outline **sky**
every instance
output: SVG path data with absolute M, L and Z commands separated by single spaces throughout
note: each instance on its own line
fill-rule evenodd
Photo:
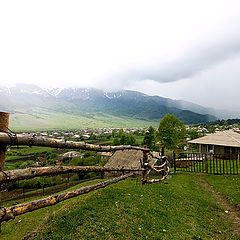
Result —
M 44 0 L 0 1 L 0 85 L 12 85 L 18 83 L 33 83 L 45 88 L 54 87 L 94 87 L 112 91 L 124 89 L 136 90 L 148 94 L 190 101 L 205 106 L 231 110 L 240 110 L 239 92 L 240 88 L 240 0 L 134 0 L 96 0 L 80 1 Z

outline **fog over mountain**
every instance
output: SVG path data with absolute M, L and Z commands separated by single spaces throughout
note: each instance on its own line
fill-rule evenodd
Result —
M 21 1 L 0 1 L 0 22 L 5 23 L 0 25 L 0 84 L 13 84 L 23 82 L 38 85 L 43 88 L 55 87 L 90 88 L 106 89 L 110 91 L 128 90 L 139 91 L 149 95 L 156 95 L 193 102 L 207 107 L 237 111 L 240 107 L 239 95 L 238 90 L 240 86 L 240 2 L 235 0 L 204 0 L 200 1 L 184 0 L 171 0 L 167 1 L 149 0 L 138 1 L 134 0 L 70 1 L 43 0 L 39 2 L 27 0 Z
M 107 121 L 113 121 L 115 126 L 122 127 L 122 123 L 118 123 L 117 117 L 124 122 L 124 117 L 127 125 L 128 120 L 138 121 L 138 127 L 142 124 L 146 126 L 152 124 L 158 125 L 161 118 L 168 113 L 174 114 L 187 124 L 205 122 L 218 119 L 213 114 L 213 110 L 189 102 L 174 100 L 157 96 L 150 96 L 140 92 L 127 90 L 113 92 L 109 92 L 97 89 L 89 88 L 63 88 L 43 89 L 36 85 L 30 84 L 18 84 L 13 87 L 0 88 L 0 111 L 11 111 L 14 127 L 20 121 L 20 125 L 24 126 L 23 122 L 26 120 L 34 128 L 46 127 L 48 121 L 52 121 L 52 126 L 65 128 L 65 125 L 58 124 L 57 118 L 69 118 L 69 124 L 71 124 L 71 117 L 88 119 L 83 120 L 93 121 L 95 118 L 99 120 L 102 116 Z M 80 124 L 84 127 L 84 123 L 78 119 Z M 97 126 L 102 126 L 100 121 Z

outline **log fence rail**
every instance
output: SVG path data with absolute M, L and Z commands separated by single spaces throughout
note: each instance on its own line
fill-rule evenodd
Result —
M 99 172 L 114 171 L 123 172 L 122 176 L 93 185 L 55 195 L 49 197 L 26 203 L 5 208 L 6 207 L 0 207 L 0 240 L 1 240 L 1 223 L 15 218 L 16 216 L 42 208 L 53 205 L 70 198 L 101 188 L 103 188 L 111 184 L 116 183 L 129 177 L 133 176 L 134 172 L 142 172 L 142 184 L 148 183 L 159 182 L 165 179 L 168 175 L 169 171 L 168 162 L 165 157 L 155 157 L 156 159 L 155 164 L 159 159 L 163 163 L 159 166 L 149 165 L 149 157 L 155 158 L 151 153 L 151 149 L 143 148 L 135 146 L 126 145 L 116 146 L 103 146 L 71 141 L 61 140 L 36 136 L 35 134 L 15 134 L 8 129 L 9 113 L 0 112 L 0 184 L 21 180 L 44 176 L 49 176 L 68 173 L 93 172 Z M 75 149 L 102 152 L 108 152 L 124 150 L 139 150 L 143 152 L 143 157 L 140 168 L 130 168 L 124 167 L 120 168 L 116 168 L 97 166 L 56 166 L 31 168 L 3 171 L 6 149 L 8 145 L 16 145 L 39 146 L 69 149 Z M 151 171 L 161 175 L 161 178 L 157 179 L 148 180 L 147 177 Z

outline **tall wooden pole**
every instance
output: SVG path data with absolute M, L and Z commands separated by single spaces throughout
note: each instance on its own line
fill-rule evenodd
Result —
M 174 172 L 176 172 L 176 166 L 177 168 L 176 163 L 176 154 L 174 150 L 173 152 L 173 160 L 174 168 Z
M 9 118 L 9 113 L 5 112 L 0 112 L 0 131 L 3 131 L 8 132 Z M 6 149 L 6 145 L 2 144 L 0 146 L 0 170 L 2 171 L 4 166 L 5 160 Z
M 5 112 L 0 112 L 0 131 L 3 131 L 8 132 L 9 118 L 9 113 Z M 3 144 L 0 144 L 0 171 L 3 171 L 4 167 L 6 152 L 7 145 Z M 1 221 L 0 224 L 0 240 L 2 239 L 1 234 Z M 0 192 L 0 204 L 2 201 L 2 195 Z
M 147 152 L 143 152 L 143 168 L 145 169 L 142 173 L 142 184 L 148 183 L 147 182 L 147 177 L 149 169 L 147 166 L 148 162 L 148 154 Z

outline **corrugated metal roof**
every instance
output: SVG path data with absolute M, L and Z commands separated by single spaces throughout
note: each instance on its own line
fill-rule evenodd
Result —
M 240 134 L 230 130 L 226 131 L 217 132 L 203 137 L 189 141 L 188 142 L 188 143 L 195 144 L 203 144 L 212 145 L 225 146 L 236 147 L 240 147 Z

